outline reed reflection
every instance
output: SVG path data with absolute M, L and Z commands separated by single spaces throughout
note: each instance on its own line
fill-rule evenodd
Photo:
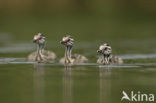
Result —
M 45 85 L 44 78 L 45 73 L 44 68 L 44 64 L 35 64 L 34 67 L 34 71 L 33 75 L 34 81 L 33 80 L 34 84 L 33 82 L 34 86 L 34 103 L 44 103 L 45 99 L 44 101 L 44 97 L 45 93 L 44 95 L 44 89 Z
M 100 103 L 111 103 L 111 97 L 110 99 L 111 95 L 111 79 L 110 81 L 111 72 L 110 68 L 100 67 L 99 68 L 99 72 L 100 82 L 99 86 L 100 84 L 100 93 L 99 91 L 100 95 Z
M 73 86 L 72 79 L 72 71 L 71 66 L 65 66 L 63 76 L 63 103 L 72 103 L 72 90 Z

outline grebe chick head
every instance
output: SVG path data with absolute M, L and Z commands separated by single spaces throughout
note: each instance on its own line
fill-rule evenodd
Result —
M 74 39 L 70 36 L 67 36 L 63 37 L 61 42 L 60 43 L 66 46 L 68 46 L 72 47 L 74 44 Z
M 40 44 L 44 44 L 45 42 L 45 37 L 42 33 L 38 33 L 38 34 L 34 36 L 33 41 L 35 43 Z
M 106 55 L 110 55 L 112 53 L 112 49 L 111 46 L 106 43 L 102 44 L 104 45 L 100 45 L 99 50 L 97 50 L 98 53 Z

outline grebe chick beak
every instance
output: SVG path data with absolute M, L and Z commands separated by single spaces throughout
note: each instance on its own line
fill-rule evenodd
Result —
M 59 42 L 62 44 L 64 44 L 64 42 L 62 41 Z
M 38 40 L 33 40 L 33 43 L 36 43 L 37 41 Z
M 97 50 L 97 53 L 102 53 L 102 50 Z

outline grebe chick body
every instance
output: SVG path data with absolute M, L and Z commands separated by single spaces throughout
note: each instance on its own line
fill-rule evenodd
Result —
M 106 65 L 113 64 L 122 64 L 123 62 L 124 61 L 120 58 L 116 56 L 112 55 L 112 50 L 111 46 L 110 46 L 106 43 L 104 43 L 104 44 L 100 46 L 98 51 L 97 52 L 101 54 L 102 54 L 102 56 L 98 58 L 97 63 L 100 64 Z
M 55 53 L 50 51 L 44 50 L 45 44 L 46 40 L 45 42 L 45 36 L 44 38 L 43 34 L 39 33 L 38 34 L 34 36 L 33 42 L 37 44 L 37 51 L 30 54 L 27 59 L 29 60 L 27 61 L 38 62 L 55 62 L 57 58 L 56 54 Z
M 32 53 L 28 56 L 28 60 L 31 61 L 35 62 L 35 61 L 38 61 L 38 62 L 55 62 L 57 57 L 56 54 L 54 52 L 48 51 L 47 50 L 44 50 L 42 51 L 41 58 L 39 56 L 37 56 L 37 52 L 34 52 Z M 37 57 L 37 58 L 36 58 Z
M 70 57 L 72 58 L 68 58 L 70 59 L 70 62 L 66 62 L 67 63 L 87 63 L 88 61 L 88 60 L 85 56 L 78 54 L 74 54 Z M 65 62 L 65 58 L 66 57 L 64 57 L 60 59 L 60 63 L 64 64 Z
M 88 61 L 88 60 L 85 56 L 78 54 L 73 54 L 72 56 L 71 52 L 72 54 L 72 48 L 74 44 L 74 39 L 70 36 L 66 36 L 62 38 L 61 44 L 62 44 L 66 47 L 65 52 L 65 57 L 64 57 L 60 59 L 60 63 L 64 64 L 73 63 L 87 63 Z

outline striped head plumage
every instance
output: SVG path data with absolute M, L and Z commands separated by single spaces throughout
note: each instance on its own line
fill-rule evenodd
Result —
M 100 44 L 99 50 L 96 51 L 101 54 L 108 55 L 112 54 L 112 50 L 111 46 L 106 43 L 105 43 L 101 45 Z
M 42 33 L 38 33 L 38 34 L 34 36 L 33 41 L 35 43 L 39 43 L 45 41 L 45 37 Z
M 69 35 L 64 37 L 63 36 L 61 43 L 62 44 L 66 46 L 71 46 L 71 48 L 74 44 L 74 39 Z

